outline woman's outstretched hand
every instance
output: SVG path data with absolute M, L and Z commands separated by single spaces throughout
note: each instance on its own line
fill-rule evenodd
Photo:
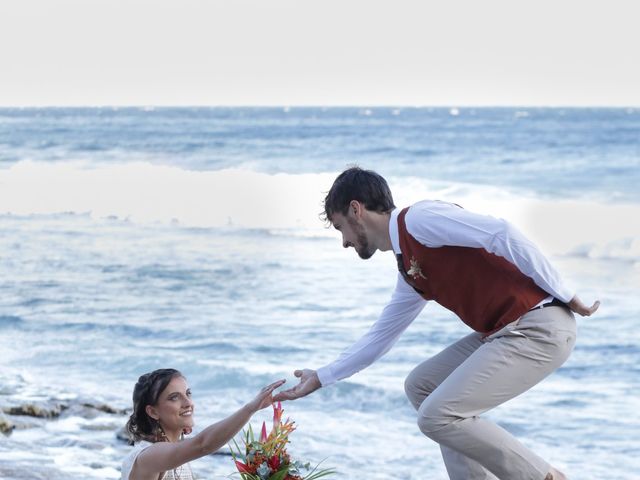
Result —
M 254 399 L 247 404 L 249 409 L 254 412 L 267 407 L 275 401 L 272 395 L 273 391 L 283 385 L 286 381 L 284 378 L 271 384 L 263 388 Z
M 322 386 L 317 375 L 316 371 L 308 369 L 296 370 L 293 374 L 300 379 L 300 383 L 290 389 L 279 392 L 274 396 L 273 401 L 295 400 L 295 399 L 303 397 L 313 392 Z

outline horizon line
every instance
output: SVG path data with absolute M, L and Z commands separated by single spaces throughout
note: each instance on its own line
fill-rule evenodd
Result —
M 401 108 L 422 109 L 427 108 L 440 109 L 509 108 L 553 109 L 640 109 L 640 104 L 636 105 L 632 104 L 625 105 L 609 104 L 548 104 L 544 105 L 536 104 L 454 104 L 380 104 L 306 104 L 99 104 L 46 104 L 0 105 L 0 109 L 8 109 L 12 108 L 19 109 L 72 108 L 155 108 L 261 108 L 269 109 L 274 108 L 288 109 L 309 108 Z

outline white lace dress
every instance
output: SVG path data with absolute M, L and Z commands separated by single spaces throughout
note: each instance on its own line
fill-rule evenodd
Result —
M 145 441 L 140 442 L 135 444 L 134 448 L 124 460 L 122 466 L 122 471 L 121 480 L 131 480 L 129 478 L 135 462 L 140 453 L 153 444 Z M 189 464 L 187 463 L 173 470 L 168 471 L 159 476 L 159 480 L 193 480 L 193 475 Z

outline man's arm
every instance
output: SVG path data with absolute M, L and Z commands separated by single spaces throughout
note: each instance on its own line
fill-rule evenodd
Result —
M 588 307 L 579 299 L 576 294 L 572 299 L 567 305 L 573 312 L 577 313 L 582 316 L 590 316 L 597 311 L 600 305 L 600 301 L 596 300 L 592 306 Z
M 274 401 L 293 400 L 308 395 L 322 386 L 326 386 L 348 377 L 365 368 L 387 353 L 403 332 L 413 321 L 424 307 L 427 302 L 419 295 L 398 275 L 396 288 L 389 303 L 384 308 L 379 318 L 365 335 L 345 351 L 333 362 L 317 370 L 306 369 L 294 371 L 294 375 L 300 379 L 300 383 L 291 389 L 280 392 L 274 397 Z

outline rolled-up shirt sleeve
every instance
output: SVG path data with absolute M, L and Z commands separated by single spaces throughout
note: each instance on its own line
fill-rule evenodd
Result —
M 372 326 L 366 334 L 350 347 L 339 355 L 335 361 L 317 370 L 317 374 L 322 386 L 327 386 L 352 375 L 372 364 L 390 350 L 400 336 L 419 314 L 427 302 L 405 282 L 399 273 L 396 287 L 389 302 L 384 308 L 379 318 Z
M 471 212 L 450 203 L 434 201 L 423 201 L 411 207 L 406 216 L 407 231 L 418 241 L 427 247 L 455 246 L 483 248 L 489 252 L 504 258 L 517 267 L 521 272 L 529 277 L 542 289 L 565 303 L 572 299 L 575 292 L 564 284 L 560 275 L 534 243 L 527 238 L 514 226 L 505 220 Z

